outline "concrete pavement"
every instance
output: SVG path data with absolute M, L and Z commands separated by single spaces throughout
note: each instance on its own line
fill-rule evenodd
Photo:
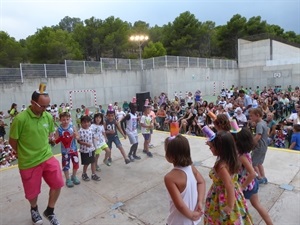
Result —
M 141 152 L 143 144 L 143 137 L 139 134 L 139 154 L 143 159 L 126 165 L 118 149 L 114 145 L 112 151 L 113 164 L 109 167 L 100 163 L 102 171 L 97 173 L 103 179 L 99 182 L 93 181 L 86 182 L 82 181 L 80 185 L 70 188 L 64 187 L 56 207 L 55 211 L 59 220 L 62 225 L 92 225 L 96 224 L 107 225 L 154 225 L 165 224 L 169 206 L 167 194 L 163 180 L 164 175 L 172 169 L 172 165 L 165 160 L 163 142 L 169 133 L 154 131 L 152 138 L 152 143 L 155 147 L 151 150 L 154 154 L 154 158 L 149 158 Z M 300 225 L 300 175 L 299 171 L 300 165 L 300 152 L 271 148 L 269 148 L 264 165 L 269 184 L 260 186 L 259 197 L 263 206 L 267 208 L 275 225 Z M 17 167 L 0 170 L 0 225 L 32 225 L 29 210 L 29 204 L 24 197 L 23 188 Z M 215 161 L 209 149 L 205 144 L 206 139 L 197 137 L 188 136 L 192 152 L 192 158 L 196 166 L 205 179 L 207 191 L 212 183 L 208 174 Z M 40 213 L 47 207 L 48 186 L 43 182 L 42 189 L 38 202 Z M 249 208 L 255 224 L 264 224 L 258 214 L 249 202 Z M 129 140 L 122 139 L 122 143 L 127 153 L 130 147 Z M 281 184 L 286 188 L 293 187 L 293 191 L 280 188 Z M 49 223 L 44 217 L 44 225 Z M 82 167 L 78 174 L 81 178 Z M 104 159 L 102 154 L 100 160 Z M 90 176 L 90 168 L 88 171 Z

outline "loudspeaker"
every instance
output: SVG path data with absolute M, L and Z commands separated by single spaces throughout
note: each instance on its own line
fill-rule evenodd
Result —
M 143 111 L 143 107 L 146 99 L 149 99 L 150 101 L 150 92 L 142 92 L 140 93 L 136 93 L 137 110 L 138 111 L 140 112 Z

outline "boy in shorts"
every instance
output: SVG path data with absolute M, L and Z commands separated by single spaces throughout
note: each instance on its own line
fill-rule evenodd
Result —
M 145 106 L 144 107 L 144 111 L 142 116 L 141 119 L 140 123 L 141 127 L 141 132 L 144 138 L 144 146 L 143 153 L 147 154 L 147 156 L 152 158 L 153 156 L 151 152 L 149 150 L 149 145 L 151 138 L 151 129 L 153 129 L 153 124 L 152 120 L 150 116 L 151 106 L 147 105 Z
M 93 143 L 94 139 L 93 131 L 90 127 L 91 123 L 91 119 L 89 116 L 85 115 L 86 116 L 81 117 L 81 127 L 78 133 L 79 133 L 79 138 L 78 143 L 80 144 L 81 162 L 83 166 L 83 170 L 82 179 L 85 181 L 89 181 L 90 179 L 88 175 L 87 174 L 87 169 L 90 164 L 91 164 L 91 168 L 92 174 L 91 179 L 96 181 L 100 181 L 101 180 L 99 176 L 95 173 L 96 169 L 95 156 L 95 148 Z
M 255 170 L 258 175 L 257 177 L 259 184 L 267 184 L 268 182 L 267 178 L 265 177 L 265 173 L 264 169 L 263 164 L 267 150 L 268 144 L 268 133 L 269 129 L 267 126 L 266 122 L 262 119 L 263 113 L 261 108 L 251 108 L 249 111 L 249 115 L 251 122 L 253 122 L 256 124 L 254 140 L 255 147 L 252 152 L 252 163 Z
M 76 176 L 77 171 L 79 167 L 79 160 L 76 142 L 79 138 L 79 135 L 76 128 L 70 123 L 71 119 L 70 113 L 66 112 L 64 112 L 59 115 L 60 123 L 60 125 L 57 129 L 55 133 L 56 144 L 60 142 L 61 142 L 61 146 L 62 164 L 63 169 L 66 180 L 66 186 L 70 188 L 74 186 L 74 184 L 79 186 L 80 182 Z M 70 165 L 70 161 L 72 161 L 73 165 L 73 170 L 71 178 L 69 174 Z
M 109 108 L 107 112 L 106 119 L 104 125 L 105 130 L 107 138 L 107 143 L 110 149 L 112 149 L 112 142 L 114 142 L 116 146 L 120 151 L 125 161 L 125 164 L 131 163 L 130 162 L 129 158 L 127 158 L 124 148 L 123 148 L 118 136 L 117 131 L 117 130 L 121 133 L 125 140 L 126 138 L 126 136 L 122 130 L 119 124 L 120 123 L 116 121 L 115 116 L 115 111 L 111 108 Z M 107 162 L 112 163 L 112 159 L 110 157 Z

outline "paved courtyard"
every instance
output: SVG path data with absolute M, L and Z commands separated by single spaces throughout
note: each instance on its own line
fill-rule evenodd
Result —
M 95 181 L 83 182 L 73 188 L 63 188 L 55 210 L 61 225 L 92 225 L 96 224 L 107 225 L 157 225 L 165 224 L 169 206 L 167 194 L 162 177 L 173 167 L 165 160 L 163 142 L 169 133 L 154 131 L 152 138 L 154 158 L 148 158 L 142 153 L 143 137 L 139 135 L 139 151 L 142 159 L 138 161 L 125 165 L 120 153 L 114 146 L 112 150 L 113 162 L 111 168 L 101 164 L 102 171 L 98 173 L 102 179 L 99 183 Z M 300 152 L 279 149 L 269 148 L 265 163 L 265 170 L 269 181 L 268 185 L 260 185 L 259 196 L 263 206 L 267 208 L 275 225 L 300 225 L 300 175 L 299 171 L 300 165 Z M 19 175 L 18 169 L 14 167 L 0 171 L 0 225 L 31 225 L 29 210 L 29 204 L 24 198 L 23 189 Z M 212 183 L 208 174 L 215 161 L 209 149 L 205 144 L 205 138 L 187 136 L 191 145 L 193 162 L 206 180 L 207 191 Z M 45 183 L 43 183 L 42 192 L 38 200 L 40 212 L 44 210 L 47 205 L 48 189 Z M 249 203 L 249 207 L 255 224 L 264 224 L 259 215 Z M 129 141 L 122 139 L 122 143 L 127 153 L 130 147 Z M 79 177 L 83 169 L 79 169 Z M 44 219 L 44 224 L 50 223 Z M 102 154 L 99 159 L 104 159 Z

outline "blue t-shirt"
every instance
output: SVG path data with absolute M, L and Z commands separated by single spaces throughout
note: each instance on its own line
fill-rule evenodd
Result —
M 295 142 L 296 144 L 293 149 L 294 150 L 300 150 L 300 132 L 297 132 L 292 134 L 291 143 Z

